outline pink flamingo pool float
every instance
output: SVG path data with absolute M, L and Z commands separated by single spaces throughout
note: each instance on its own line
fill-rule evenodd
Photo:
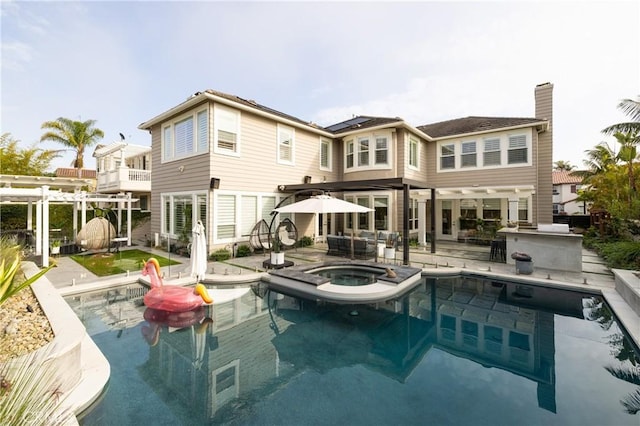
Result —
M 199 283 L 194 288 L 175 286 L 164 286 L 160 274 L 160 266 L 156 258 L 150 258 L 145 264 L 142 271 L 142 276 L 149 276 L 151 286 L 151 290 L 144 295 L 144 303 L 147 307 L 159 310 L 173 312 L 184 312 L 193 310 L 205 304 L 211 304 L 213 301 L 204 285 Z

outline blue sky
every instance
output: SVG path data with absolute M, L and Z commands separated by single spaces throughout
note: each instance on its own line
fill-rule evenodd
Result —
M 1 86 L 0 133 L 9 132 L 25 146 L 40 141 L 42 122 L 62 116 L 73 119 L 94 119 L 105 134 L 104 144 L 118 140 L 121 131 L 130 143 L 150 145 L 150 136 L 136 126 L 185 100 L 192 93 L 210 88 L 243 97 L 306 120 L 326 126 L 358 114 L 402 117 L 414 126 L 473 115 L 523 117 L 534 116 L 534 85 L 551 81 L 554 85 L 554 160 L 564 160 L 581 166 L 584 151 L 607 139 L 599 130 L 626 118 L 616 107 L 620 100 L 640 95 L 640 2 L 338 2 L 21 2 L 1 0 Z M 53 167 L 68 166 L 73 158 L 71 153 L 54 162 Z M 85 156 L 85 165 L 93 167 L 92 149 Z M 49 143 L 39 146 L 56 150 L 61 146 Z

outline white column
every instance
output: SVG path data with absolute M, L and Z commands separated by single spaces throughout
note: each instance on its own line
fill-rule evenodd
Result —
M 510 195 L 508 199 L 508 203 L 509 215 L 508 220 L 512 222 L 517 222 L 518 220 L 518 205 L 519 199 L 517 195 Z
M 79 193 L 79 191 L 77 188 L 74 192 L 73 213 L 73 241 L 75 242 L 77 237 L 78 231 L 78 212 L 79 202 L 77 201 Z
M 418 242 L 420 246 L 426 246 L 426 225 L 427 221 L 426 212 L 426 205 L 427 201 L 422 199 L 418 201 Z
M 128 240 L 127 242 L 127 246 L 131 246 L 132 220 L 132 209 L 131 202 L 132 196 L 131 192 L 127 192 L 127 236 Z
M 42 267 L 49 267 L 49 186 L 42 186 L 42 239 Z
M 33 222 L 32 218 L 33 208 L 33 204 L 32 200 L 29 199 L 27 203 L 27 218 L 26 229 L 28 230 L 32 230 L 33 228 Z
M 82 199 L 81 200 L 81 228 L 83 228 L 87 222 L 86 217 L 87 206 L 86 199 L 86 191 L 82 191 L 81 194 Z
M 41 199 L 36 202 L 36 248 L 35 255 L 42 255 L 42 228 L 43 230 L 42 223 L 42 201 Z
M 121 196 L 122 198 L 123 193 L 119 193 L 118 197 L 117 206 L 117 213 L 118 211 L 117 218 L 117 235 L 119 236 L 121 235 L 122 221 L 122 206 L 123 202 Z

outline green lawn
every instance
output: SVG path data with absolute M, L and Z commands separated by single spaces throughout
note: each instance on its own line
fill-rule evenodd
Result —
M 83 266 L 91 272 L 98 276 L 106 276 L 123 273 L 127 271 L 133 272 L 137 271 L 141 271 L 144 264 L 151 256 L 157 259 L 161 267 L 171 265 L 180 264 L 180 262 L 156 255 L 137 249 L 130 250 L 125 250 L 115 253 L 105 253 L 72 255 L 71 258 Z

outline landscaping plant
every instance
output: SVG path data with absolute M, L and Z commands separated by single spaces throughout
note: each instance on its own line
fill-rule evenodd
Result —
M 2 305 L 6 300 L 32 284 L 50 270 L 54 265 L 48 267 L 43 269 L 30 278 L 22 282 L 18 282 L 16 275 L 20 268 L 20 264 L 22 260 L 22 252 L 20 246 L 13 244 L 5 239 L 0 239 L 0 305 Z

